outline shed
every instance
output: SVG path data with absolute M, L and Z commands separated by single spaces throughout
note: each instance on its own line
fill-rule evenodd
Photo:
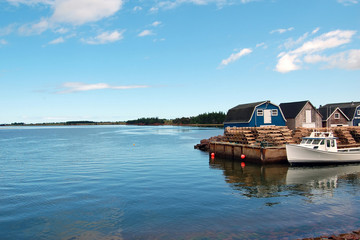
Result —
M 323 117 L 322 119 L 323 127 L 328 127 L 345 126 L 349 126 L 349 120 L 350 120 L 342 110 L 338 107 L 330 108 L 325 107 L 321 107 L 320 106 L 319 111 Z
M 243 104 L 237 106 L 228 110 L 226 118 L 224 122 L 224 127 L 249 127 L 272 126 L 285 126 L 286 122 L 285 118 L 279 106 L 274 104 L 269 101 L 261 101 L 263 102 L 258 102 Z
M 310 101 L 306 100 L 307 101 L 292 102 L 286 103 L 282 103 L 279 105 L 286 119 L 286 124 L 290 130 L 294 130 L 298 127 L 314 128 L 318 128 L 322 127 L 322 116 L 318 110 L 313 106 Z
M 348 121 L 347 125 L 352 126 L 360 126 L 360 102 L 345 102 L 343 103 L 337 103 L 327 104 L 323 106 L 322 106 L 318 109 L 322 109 L 322 111 L 331 112 L 338 108 L 347 116 L 348 120 Z

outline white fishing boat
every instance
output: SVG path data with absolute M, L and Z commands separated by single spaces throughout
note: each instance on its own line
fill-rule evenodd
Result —
M 328 164 L 351 163 L 360 162 L 360 148 L 349 148 L 339 149 L 337 148 L 336 137 L 334 137 L 332 132 L 312 132 L 310 136 L 303 138 L 300 144 L 287 144 L 286 147 L 287 158 L 290 164 Z

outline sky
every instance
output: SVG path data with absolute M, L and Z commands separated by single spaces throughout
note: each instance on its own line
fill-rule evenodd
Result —
M 308 100 L 316 107 L 329 103 L 360 101 L 360 0 L 0 0 L 0 123 L 24 122 L 29 123 L 58 122 L 82 120 L 97 121 L 123 121 L 145 117 L 156 117 L 170 119 L 193 116 L 208 112 L 227 111 L 235 105 L 268 100 L 275 104 Z

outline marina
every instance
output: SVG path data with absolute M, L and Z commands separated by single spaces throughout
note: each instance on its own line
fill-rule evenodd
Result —
M 0 122 L 0 240 L 277 240 L 360 239 L 360 101 L 358 92 L 360 65 L 360 0 L 279 1 L 231 0 L 0 0 L 1 101 Z

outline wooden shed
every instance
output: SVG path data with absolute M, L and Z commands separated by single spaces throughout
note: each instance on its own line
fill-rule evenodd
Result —
M 323 106 L 320 107 L 321 111 L 326 112 L 331 112 L 338 108 L 345 114 L 348 119 L 348 121 L 347 125 L 350 126 L 360 126 L 360 102 L 346 102 L 342 103 L 337 103 L 327 104 Z
M 261 102 L 256 102 L 252 103 L 242 104 L 230 109 L 227 113 L 226 118 L 224 122 L 224 127 L 249 127 L 272 126 L 285 126 L 286 122 L 285 118 L 279 106 L 274 104 L 269 101 L 263 101 Z
M 310 101 L 306 100 L 307 101 L 292 102 L 286 103 L 282 103 L 279 105 L 286 119 L 286 124 L 289 129 L 294 130 L 298 127 L 313 128 L 318 128 L 322 127 L 322 116 L 318 110 L 312 105 Z
M 326 105 L 324 107 L 320 107 L 319 110 L 323 118 L 322 119 L 323 127 L 328 127 L 345 126 L 349 126 L 349 124 L 350 120 L 342 110 L 338 107 L 333 108 L 329 108 L 325 107 Z

